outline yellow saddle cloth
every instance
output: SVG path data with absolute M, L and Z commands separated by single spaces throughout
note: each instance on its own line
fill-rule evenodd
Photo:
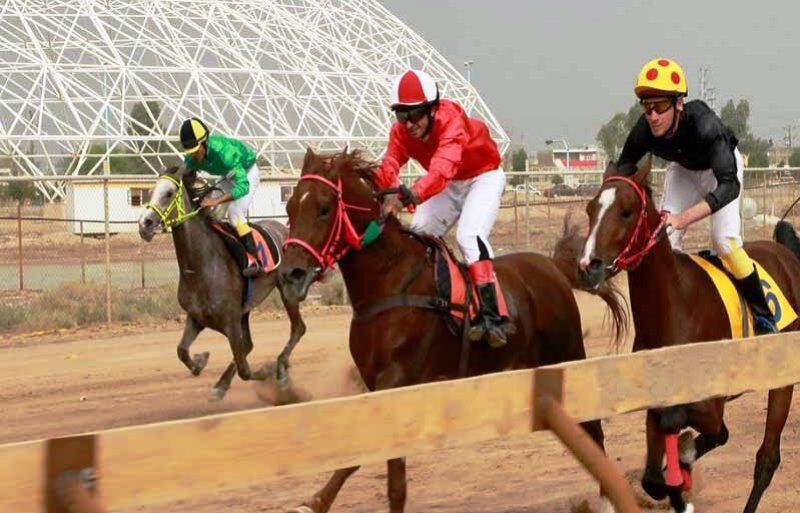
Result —
M 729 275 L 707 260 L 697 255 L 689 254 L 688 256 L 707 273 L 712 280 L 719 295 L 726 309 L 733 339 L 753 336 L 753 315 L 749 306 L 740 296 Z M 769 273 L 759 264 L 759 263 L 755 262 L 767 302 L 774 316 L 779 332 L 798 318 L 792 306 Z

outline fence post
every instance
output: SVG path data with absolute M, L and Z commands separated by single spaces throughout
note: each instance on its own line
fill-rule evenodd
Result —
M 525 181 L 525 207 L 526 229 L 526 245 L 525 249 L 528 250 L 530 249 L 530 191 L 528 177 L 526 174 Z
M 22 242 L 22 227 L 21 204 L 21 200 L 17 202 L 17 227 L 18 249 L 18 264 L 19 286 L 20 291 L 24 290 L 24 274 L 23 265 Z
M 765 169 L 763 172 L 763 202 L 764 208 L 763 225 L 766 229 L 767 223 L 767 173 Z
M 84 225 L 82 219 L 79 223 L 80 229 L 80 248 L 81 270 L 81 282 L 84 286 L 86 283 L 85 260 L 84 235 Z
M 104 201 L 104 216 L 105 248 L 105 260 L 106 282 L 106 318 L 107 324 L 111 324 L 112 316 L 111 293 L 111 279 L 110 256 L 110 235 L 109 212 L 109 186 L 108 179 L 106 176 L 103 181 Z
M 146 285 L 145 280 L 145 256 L 146 246 L 144 240 L 140 238 L 140 244 L 141 248 L 140 252 L 141 256 L 140 266 L 141 288 L 145 289 Z
M 517 248 L 519 247 L 519 231 L 518 208 L 518 191 L 515 185 L 513 198 L 514 206 L 514 247 Z

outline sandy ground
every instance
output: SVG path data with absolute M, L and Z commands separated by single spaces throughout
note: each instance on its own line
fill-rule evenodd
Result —
M 0 444 L 136 424 L 191 417 L 263 406 L 253 385 L 236 380 L 225 401 L 209 404 L 207 394 L 230 358 L 227 344 L 219 334 L 203 332 L 193 350 L 213 353 L 208 367 L 200 377 L 191 377 L 176 358 L 175 347 L 180 335 L 179 324 L 148 327 L 85 330 L 44 336 L 0 339 L 0 397 L 4 420 L 0 425 Z M 539 433 L 416 456 L 408 459 L 409 495 L 406 512 L 475 513 L 550 513 L 600 511 L 594 483 L 550 433 Z M 729 513 L 742 511 L 751 482 L 754 458 L 763 430 L 765 393 L 749 394 L 729 405 L 727 420 L 731 433 L 729 444 L 706 457 L 699 465 L 702 481 L 695 503 L 700 512 Z M 316 399 L 356 393 L 359 386 L 350 379 L 352 367 L 346 347 L 349 315 L 342 312 L 308 317 L 309 332 L 294 354 L 292 375 Z M 145 512 L 229 513 L 280 512 L 299 504 L 327 480 L 328 473 L 274 482 L 230 493 L 209 495 L 198 489 L 193 500 L 137 508 L 128 511 Z M 792 414 L 783 436 L 781 467 L 763 501 L 760 512 L 787 512 L 800 510 L 800 445 L 798 416 Z M 638 472 L 644 459 L 644 414 L 638 413 L 612 419 L 604 424 L 609 454 L 632 476 Z M 369 465 L 351 477 L 331 511 L 366 512 L 387 511 L 385 492 L 385 465 Z M 260 321 L 253 326 L 256 346 L 250 362 L 274 358 L 288 336 L 287 320 Z M 602 326 L 603 308 L 595 298 L 579 294 L 584 327 L 588 332 L 587 346 L 592 357 L 608 353 L 608 343 Z M 666 511 L 666 506 L 660 505 L 645 511 Z

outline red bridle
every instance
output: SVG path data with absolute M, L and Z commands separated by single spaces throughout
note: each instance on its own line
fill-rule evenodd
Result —
M 305 249 L 314 257 L 321 267 L 321 273 L 333 268 L 336 262 L 341 258 L 351 249 L 359 250 L 362 246 L 362 236 L 358 235 L 347 213 L 348 209 L 363 211 L 371 211 L 372 209 L 348 204 L 343 200 L 341 178 L 335 183 L 319 175 L 310 174 L 299 177 L 298 183 L 305 180 L 313 180 L 324 184 L 334 191 L 336 204 L 332 226 L 327 239 L 323 247 L 319 252 L 307 242 L 297 238 L 287 238 L 283 245 L 284 251 L 287 246 L 294 244 L 298 245 Z
M 626 183 L 633 188 L 640 200 L 641 208 L 635 228 L 628 243 L 611 264 L 610 269 L 613 274 L 623 270 L 633 270 L 639 265 L 646 255 L 660 239 L 669 213 L 665 211 L 661 211 L 659 222 L 655 229 L 651 231 L 646 221 L 646 216 L 647 195 L 645 189 L 631 179 L 623 176 L 612 176 L 605 179 L 603 183 L 618 181 Z

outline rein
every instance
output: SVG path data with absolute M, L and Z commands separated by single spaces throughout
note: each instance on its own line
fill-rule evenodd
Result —
M 628 177 L 618 176 L 612 176 L 604 179 L 603 184 L 615 181 L 624 182 L 633 188 L 639 198 L 641 206 L 636 225 L 627 244 L 611 264 L 609 268 L 613 274 L 623 270 L 634 270 L 649 252 L 661 239 L 666 233 L 666 221 L 669 213 L 665 211 L 660 212 L 659 222 L 655 229 L 651 231 L 646 221 L 647 194 L 644 188 Z

